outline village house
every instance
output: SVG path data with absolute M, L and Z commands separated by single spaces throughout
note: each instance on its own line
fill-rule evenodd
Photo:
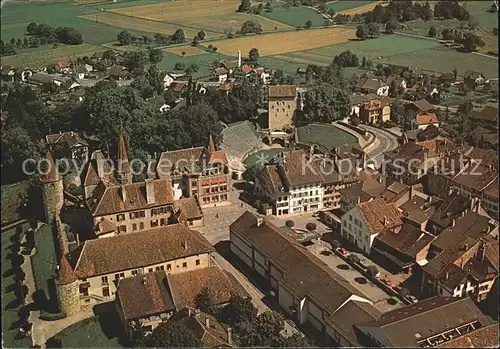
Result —
M 405 92 L 407 88 L 407 80 L 402 77 L 401 77 L 394 75 L 390 75 L 387 80 L 387 83 L 390 87 L 394 82 L 396 87 L 404 90 Z
M 401 214 L 393 203 L 386 203 L 382 197 L 377 199 L 359 204 L 342 216 L 342 228 L 341 233 L 342 237 L 355 245 L 368 255 L 370 254 L 374 239 L 381 233 L 392 230 L 398 231 L 403 224 Z
M 59 159 L 64 158 L 77 161 L 79 165 L 88 162 L 89 152 L 89 144 L 75 132 L 71 131 L 62 133 L 47 135 L 45 139 L 47 146 L 55 159 Z
M 208 149 L 204 147 L 200 147 L 163 152 L 155 165 L 155 174 L 156 178 L 170 181 L 173 189 L 175 199 L 193 197 L 197 197 L 202 206 L 212 206 L 229 203 L 231 187 L 231 175 L 227 167 L 228 161 L 225 153 L 216 149 L 214 141 L 211 134 Z
M 375 94 L 365 94 L 367 95 L 357 93 L 350 96 L 350 102 L 351 110 L 349 115 L 359 117 L 360 108 L 363 104 L 368 102 L 371 100 L 377 99 L 379 97 Z
M 28 77 L 26 81 L 28 84 L 32 84 L 36 86 L 41 86 L 49 84 L 53 84 L 59 87 L 64 86 L 69 86 L 68 83 L 70 83 L 70 79 L 57 74 L 35 73 Z
M 238 81 L 242 81 L 249 78 L 250 77 L 252 72 L 253 72 L 253 68 L 249 65 L 248 64 L 244 64 L 234 69 L 233 74 L 234 78 Z
M 404 132 L 402 137 L 403 143 L 430 140 L 438 139 L 443 140 L 447 140 L 448 142 L 452 142 L 449 134 L 441 128 L 435 126 L 431 124 L 427 127 L 422 129 L 415 129 Z
M 469 347 L 471 343 L 468 339 L 474 335 L 484 336 L 483 340 L 474 340 L 478 346 L 494 347 L 498 346 L 498 325 L 481 312 L 479 308 L 468 298 L 432 297 L 417 303 L 383 313 L 380 317 L 370 322 L 354 325 L 364 336 L 363 344 L 367 347 L 389 347 L 393 348 L 400 347 L 426 348 L 433 347 L 455 347 L 453 344 L 462 343 L 467 345 L 457 347 Z
M 169 86 L 169 90 L 171 90 L 173 92 L 180 94 L 184 93 L 187 88 L 187 82 L 183 81 L 172 81 Z
M 165 91 L 177 78 L 184 76 L 184 74 L 175 73 L 163 71 L 162 70 L 159 74 L 159 78 L 162 80 Z
M 252 75 L 256 76 L 258 80 L 262 81 L 263 84 L 266 85 L 270 84 L 272 78 L 270 73 L 266 71 L 264 67 L 256 67 L 258 68 L 254 68 L 251 74 Z
M 422 112 L 417 114 L 415 119 L 414 122 L 413 128 L 422 129 L 426 129 L 427 127 L 432 125 L 438 128 L 439 128 L 440 125 L 439 120 L 436 114 L 432 112 Z
M 490 130 L 490 131 L 498 129 L 498 108 L 490 106 L 485 106 L 481 111 L 477 112 L 472 112 L 470 118 L 479 125 L 484 127 Z
M 144 275 L 158 271 L 164 271 L 168 275 L 181 273 L 211 267 L 213 263 L 210 256 L 214 249 L 210 244 L 200 233 L 191 230 L 183 224 L 174 224 L 168 226 L 144 231 L 138 234 L 126 234 L 100 239 L 88 240 L 75 252 L 63 257 L 63 264 L 68 264 L 60 268 L 60 276 L 70 283 L 64 282 L 64 286 L 70 285 L 78 296 L 78 303 L 73 305 L 80 308 L 97 303 L 113 301 L 121 279 Z M 126 258 L 124 258 L 124 251 L 126 251 Z
M 268 128 L 269 132 L 280 132 L 294 124 L 294 117 L 297 107 L 298 96 L 297 95 L 297 86 L 293 85 L 272 85 L 268 87 Z
M 428 112 L 433 111 L 435 110 L 435 106 L 430 103 L 426 100 L 425 99 L 422 99 L 415 101 L 405 104 L 405 108 L 409 111 L 412 111 L 416 115 L 420 113 L 424 113 Z
M 282 310 L 298 324 L 305 326 L 314 333 L 317 340 L 328 346 L 339 345 L 344 347 L 359 346 L 359 339 L 353 325 L 376 319 L 380 316 L 380 312 L 373 306 L 371 302 L 341 276 L 312 254 L 282 229 L 271 223 L 247 211 L 230 226 L 230 248 L 240 261 L 261 277 L 266 288 L 271 296 L 275 298 Z
M 442 295 L 454 297 L 471 296 L 477 300 L 479 290 L 484 291 L 485 284 L 490 290 L 497 273 L 493 276 L 491 275 L 493 271 L 489 272 L 487 265 L 480 265 L 485 262 L 484 249 L 491 250 L 495 247 L 495 239 L 497 248 L 496 257 L 492 255 L 487 256 L 491 260 L 498 260 L 498 242 L 495 238 L 498 234 L 498 224 L 493 222 L 487 217 L 468 211 L 452 222 L 451 226 L 440 233 L 436 240 L 431 243 L 427 257 L 428 262 L 422 266 L 422 273 L 421 288 L 424 293 L 430 295 Z M 477 268 L 477 273 L 483 276 L 469 277 L 469 273 L 475 274 L 473 268 Z M 477 258 L 477 263 L 470 262 L 472 258 Z M 488 241 L 492 241 L 492 246 L 487 248 Z M 482 293 L 481 298 L 487 297 Z M 469 264 L 469 271 L 465 268 Z M 483 274 L 481 270 L 487 270 Z
M 372 93 L 378 96 L 383 96 L 388 97 L 389 86 L 388 84 L 378 79 L 374 79 L 369 77 L 363 78 L 355 85 L 355 91 L 360 93 L 367 94 Z
M 363 122 L 367 124 L 383 123 L 390 120 L 391 109 L 389 104 L 387 100 L 379 99 L 374 99 L 369 101 L 362 104 L 359 108 L 359 119 Z
M 115 301 L 120 319 L 126 334 L 130 337 L 134 330 L 140 329 L 150 334 L 157 326 L 169 320 L 172 316 L 176 316 L 185 309 L 192 309 L 192 315 L 196 314 L 196 298 L 206 287 L 214 297 L 215 306 L 223 306 L 229 302 L 233 292 L 245 297 L 249 296 L 232 274 L 224 271 L 217 266 L 210 266 L 180 273 L 170 273 L 162 270 L 124 278 L 118 282 Z M 163 301 L 157 302 L 160 298 Z
M 129 71 L 123 66 L 119 65 L 114 65 L 107 70 L 106 78 L 110 80 L 116 80 L 114 81 L 125 80 L 130 79 L 131 75 Z
M 473 146 L 485 149 L 497 150 L 499 146 L 499 136 L 497 131 L 493 131 L 492 132 L 493 128 L 487 128 L 478 125 L 467 135 L 467 139 Z M 478 119 L 476 122 L 480 123 Z
M 220 83 L 223 83 L 227 81 L 229 72 L 226 68 L 222 67 L 218 67 L 213 70 L 212 77 L 214 79 Z
M 470 89 L 474 89 L 484 84 L 485 82 L 485 78 L 483 74 L 479 72 L 467 70 L 465 74 L 464 73 L 464 78 L 463 82 L 465 86 L 469 87 Z
M 280 153 L 276 156 L 272 164 L 266 165 L 256 178 L 254 190 L 256 196 L 260 198 L 263 203 L 269 205 L 272 209 L 272 214 L 279 216 L 291 214 L 297 214 L 307 212 L 316 211 L 323 208 L 323 199 L 322 178 L 319 173 L 308 167 L 308 160 L 305 152 L 301 150 Z

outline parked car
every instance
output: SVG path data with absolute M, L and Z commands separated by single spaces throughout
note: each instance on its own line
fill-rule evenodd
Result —
M 339 247 L 337 250 L 344 255 L 347 255 L 348 253 L 348 252 L 345 248 Z
M 416 296 L 410 295 L 406 298 L 409 298 L 412 303 L 416 303 L 420 301 L 415 297 Z

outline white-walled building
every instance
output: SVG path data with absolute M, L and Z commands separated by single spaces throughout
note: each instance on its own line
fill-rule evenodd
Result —
M 342 216 L 342 224 L 341 233 L 344 238 L 359 247 L 365 254 L 370 254 L 371 247 L 375 238 L 382 232 L 396 229 L 402 225 L 401 215 L 397 208 L 392 203 L 388 204 L 382 197 L 374 200 L 361 203 L 356 206 Z

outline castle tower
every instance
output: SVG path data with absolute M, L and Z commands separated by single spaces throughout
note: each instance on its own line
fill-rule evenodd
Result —
M 123 185 L 130 184 L 132 183 L 132 174 L 128 158 L 125 142 L 124 136 L 120 134 L 118 149 L 118 157 L 116 167 L 116 176 L 119 183 Z
M 59 173 L 58 169 L 57 169 L 53 158 L 50 152 L 48 150 L 46 157 L 44 172 L 41 176 L 40 181 L 41 179 L 42 192 L 45 216 L 45 221 L 51 225 L 54 221 L 55 217 L 59 214 L 64 202 L 63 185 L 63 180 Z
M 60 263 L 59 273 L 57 285 L 59 305 L 60 311 L 68 316 L 78 313 L 81 309 L 78 278 L 76 276 L 70 264 L 65 255 L 62 255 Z

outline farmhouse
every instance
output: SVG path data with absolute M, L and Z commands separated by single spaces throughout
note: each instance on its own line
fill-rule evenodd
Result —
M 229 72 L 226 68 L 222 67 L 218 67 L 213 70 L 212 77 L 220 83 L 224 83 L 228 78 L 228 74 Z
M 268 128 L 270 132 L 281 131 L 293 125 L 293 120 L 297 107 L 297 85 L 271 85 L 268 89 Z
M 372 93 L 378 96 L 388 96 L 389 86 L 387 83 L 380 80 L 367 77 L 368 78 L 363 78 L 356 84 L 355 89 L 356 92 L 360 92 L 366 94 Z

